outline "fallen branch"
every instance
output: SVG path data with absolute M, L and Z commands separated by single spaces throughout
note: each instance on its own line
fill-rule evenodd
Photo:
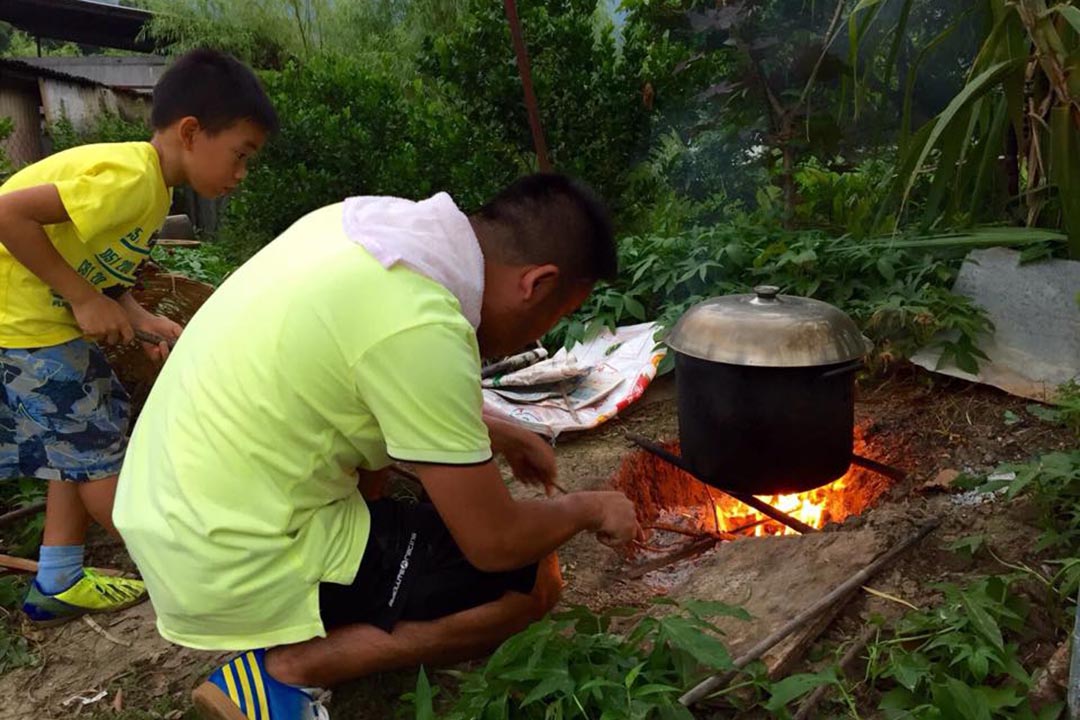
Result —
M 28 505 L 6 513 L 0 516 L 0 527 L 15 521 L 38 513 L 44 511 L 45 507 L 45 501 Z
M 38 573 L 38 563 L 35 561 L 3 554 L 0 554 L 0 568 L 33 574 Z M 102 575 L 113 576 L 124 576 L 123 572 L 113 569 L 107 569 L 95 568 L 95 571 Z
M 641 526 L 645 530 L 656 530 L 678 534 L 700 539 L 703 538 L 710 538 L 728 541 L 737 539 L 734 534 L 721 531 L 711 531 L 696 529 L 686 528 L 676 525 L 660 523 L 656 523 Z
M 885 566 L 925 537 L 940 525 L 941 519 L 934 519 L 921 526 L 918 530 L 832 590 L 786 624 L 762 640 L 734 662 L 731 669 L 721 674 L 710 676 L 681 696 L 679 701 L 686 706 L 696 703 L 719 688 L 729 683 L 738 671 L 760 658 L 781 641 L 813 620 L 823 611 L 834 606 L 837 602 L 865 583 Z
M 839 661 L 838 665 L 841 673 L 845 673 L 866 648 L 870 641 L 877 634 L 877 626 L 868 626 L 860 633 Z M 792 720 L 807 720 L 812 717 L 817 706 L 828 694 L 834 688 L 830 683 L 818 687 L 802 702 Z
M 660 569 L 675 562 L 692 557 L 705 551 L 716 545 L 721 539 L 712 536 L 708 536 L 700 540 L 692 542 L 668 555 L 645 562 L 633 567 L 626 573 L 625 577 L 632 580 L 639 579 L 650 572 Z
M 128 648 L 132 647 L 132 643 L 118 639 L 106 630 L 92 618 L 88 615 L 83 615 L 82 620 L 94 631 L 112 643 Z
M 870 471 L 884 476 L 897 482 L 902 482 L 906 480 L 907 476 L 906 472 L 898 468 L 867 458 L 857 455 L 852 455 L 852 464 Z

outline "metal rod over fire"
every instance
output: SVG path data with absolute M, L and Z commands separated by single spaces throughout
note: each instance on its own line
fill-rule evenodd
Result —
M 751 495 L 731 492 L 720 488 L 715 488 L 721 492 L 747 505 L 757 511 L 801 534 L 814 533 L 818 530 L 808 525 L 764 502 Z M 688 465 L 681 457 L 670 452 L 659 445 L 637 434 L 628 433 L 627 438 L 646 451 L 682 470 L 702 482 Z

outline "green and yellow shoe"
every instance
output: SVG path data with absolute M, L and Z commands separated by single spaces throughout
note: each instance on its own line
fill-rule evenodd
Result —
M 35 579 L 31 585 L 23 602 L 22 609 L 29 619 L 38 625 L 49 626 L 61 624 L 87 614 L 118 611 L 139 604 L 148 598 L 143 581 L 101 575 L 90 569 L 83 569 L 83 576 L 70 587 L 62 592 L 50 595 L 43 592 Z

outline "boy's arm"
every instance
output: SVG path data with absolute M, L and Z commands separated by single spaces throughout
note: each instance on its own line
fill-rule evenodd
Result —
M 152 313 L 143 307 L 129 290 L 122 295 L 118 301 L 127 314 L 134 329 L 160 337 L 164 341 L 155 345 L 142 341 L 143 348 L 153 361 L 162 362 L 168 357 L 170 352 L 169 343 L 177 340 L 184 329 L 177 323 L 165 317 Z
M 53 245 L 44 230 L 44 226 L 69 221 L 69 216 L 54 185 L 41 185 L 0 195 L 0 242 L 6 247 L 13 257 L 69 302 L 77 322 L 86 335 L 110 344 L 130 342 L 134 337 L 134 332 L 126 314 L 118 303 L 100 293 L 68 264 Z

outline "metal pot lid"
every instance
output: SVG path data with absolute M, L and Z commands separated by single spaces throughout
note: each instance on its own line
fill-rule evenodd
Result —
M 705 360 L 737 365 L 769 367 L 805 367 L 842 363 L 862 357 L 871 346 L 848 315 L 828 303 L 804 297 L 780 295 L 776 286 L 757 286 L 754 293 L 716 297 L 700 303 L 685 312 L 667 338 L 666 343 L 678 353 Z

